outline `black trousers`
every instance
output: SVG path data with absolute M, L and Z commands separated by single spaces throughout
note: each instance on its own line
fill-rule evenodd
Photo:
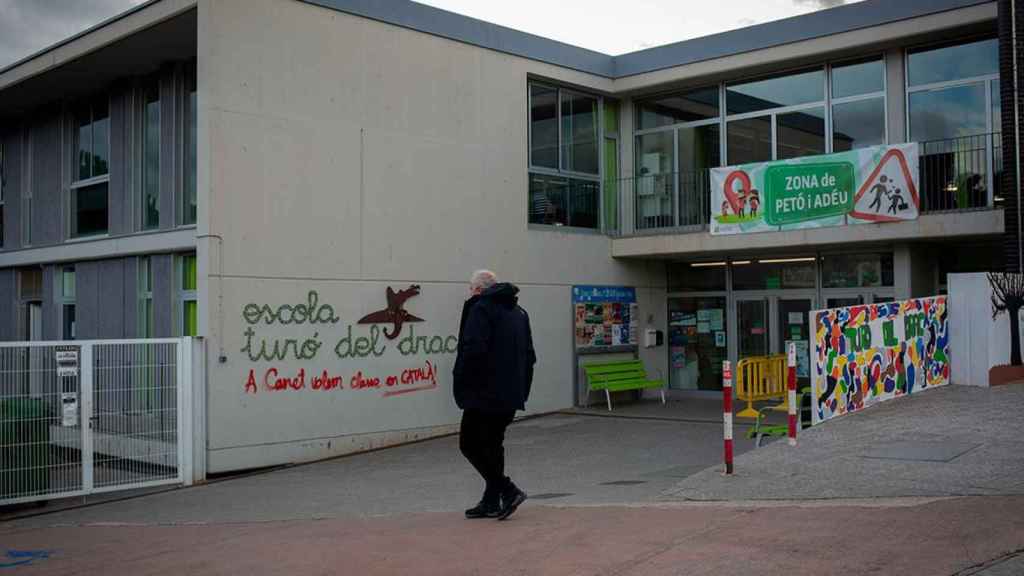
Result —
M 515 412 L 486 412 L 474 410 L 465 410 L 461 421 L 459 443 L 461 452 L 485 481 L 484 501 L 496 503 L 500 495 L 512 482 L 504 473 L 504 449 L 503 444 L 505 431 L 514 418 Z

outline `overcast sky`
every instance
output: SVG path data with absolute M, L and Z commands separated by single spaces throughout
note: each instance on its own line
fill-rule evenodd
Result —
M 841 4 L 845 0 L 615 0 L 422 0 L 426 4 L 609 54 L 618 54 L 778 19 Z M 145 0 L 0 0 L 0 67 L 9 64 L 143 2 Z

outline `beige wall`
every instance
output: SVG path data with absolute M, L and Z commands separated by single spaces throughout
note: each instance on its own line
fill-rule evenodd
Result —
M 210 472 L 334 455 L 449 430 L 459 416 L 450 395 L 452 354 L 402 356 L 395 341 L 381 342 L 388 350 L 374 359 L 339 358 L 333 349 L 352 324 L 353 335 L 368 334 L 372 327 L 354 324 L 361 316 L 385 307 L 384 289 L 420 284 L 423 293 L 409 300 L 405 308 L 425 321 L 413 325 L 417 335 L 448 337 L 456 332 L 467 277 L 474 268 L 488 267 L 523 288 L 522 303 L 531 314 L 540 358 L 530 412 L 567 408 L 573 403 L 570 286 L 575 283 L 637 285 L 643 317 L 657 312 L 656 324 L 664 322 L 663 268 L 656 263 L 617 263 L 610 258 L 610 240 L 602 235 L 527 229 L 527 74 L 534 74 L 598 90 L 610 90 L 611 81 L 288 0 L 201 0 L 199 22 L 200 289 L 207 313 L 202 331 L 209 336 Z M 311 391 L 310 375 L 326 370 L 349 379 L 356 372 L 383 377 L 424 365 L 429 360 L 439 373 L 438 388 L 387 397 L 384 390 Z M 339 321 L 325 324 L 249 324 L 241 314 L 246 303 L 277 306 L 305 302 L 310 289 L 332 307 Z M 252 361 L 243 350 L 249 326 L 258 340 L 313 339 L 322 345 L 310 360 Z M 283 376 L 306 370 L 306 390 L 268 392 L 262 387 L 263 375 L 273 366 Z M 664 348 L 644 353 L 651 370 L 664 369 Z M 257 393 L 245 392 L 250 368 L 259 384 Z

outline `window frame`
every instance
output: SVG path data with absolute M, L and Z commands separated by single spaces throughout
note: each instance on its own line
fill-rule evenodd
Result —
M 56 279 L 54 288 L 55 292 L 55 298 L 58 308 L 57 323 L 58 321 L 57 331 L 60 340 L 77 340 L 77 272 L 75 264 L 69 264 L 56 267 L 55 270 Z M 72 334 L 68 336 L 65 332 L 65 326 L 66 314 L 69 306 L 74 310 L 75 318 L 71 328 Z M 65 274 L 70 271 L 74 280 L 74 295 L 68 296 L 64 290 L 65 285 L 64 280 Z
M 184 87 L 182 103 L 182 152 L 180 197 L 176 203 L 175 226 L 181 228 L 196 227 L 198 219 L 198 176 L 197 172 L 198 158 L 198 86 L 195 61 L 184 67 Z M 195 198 L 196 212 L 194 219 L 189 223 L 189 204 L 193 194 Z M 196 97 L 194 105 L 190 97 L 193 93 Z M 188 190 L 191 181 L 192 191 Z M 189 161 L 193 156 L 195 161 Z
M 158 73 L 143 78 L 136 88 L 140 105 L 138 111 L 140 123 L 139 146 L 139 174 L 138 209 L 136 210 L 137 230 L 141 232 L 152 232 L 160 229 L 162 217 L 160 207 L 163 190 L 161 184 L 164 160 L 162 147 L 163 115 L 163 101 L 162 78 Z M 148 120 L 148 106 L 152 103 L 148 100 L 151 89 L 155 91 L 156 97 L 155 103 L 157 112 L 156 137 L 156 174 L 155 179 L 156 215 L 157 221 L 155 225 L 147 225 L 147 202 L 148 190 L 147 167 L 149 150 L 147 145 L 149 125 Z
M 111 96 L 106 90 L 100 95 L 85 97 L 65 107 L 65 112 L 62 116 L 66 122 L 69 117 L 71 127 L 74 131 L 70 143 L 72 158 L 71 180 L 66 187 L 67 192 L 63 203 L 65 208 L 64 229 L 64 236 L 66 243 L 108 237 L 110 233 L 110 197 L 109 182 L 112 169 L 110 155 L 110 141 L 111 137 L 110 122 Z M 92 160 L 90 160 L 90 177 L 80 179 L 79 164 L 80 143 L 78 134 L 80 130 L 79 119 L 76 112 L 82 106 L 88 107 L 90 118 L 90 132 L 95 121 L 95 104 L 102 99 L 106 101 L 106 117 L 108 122 L 107 137 L 107 170 L 105 174 L 93 175 L 91 171 Z M 107 220 L 104 232 L 88 234 L 75 234 L 75 220 L 77 216 L 74 196 L 81 188 L 106 184 L 106 206 Z
M 882 145 L 889 144 L 888 99 L 888 64 L 885 52 L 852 59 L 840 60 L 826 63 L 827 90 L 826 97 L 828 103 L 826 112 L 827 116 L 826 128 L 829 150 L 835 152 L 834 144 L 835 128 L 833 120 L 835 106 L 850 103 L 881 99 L 882 105 L 883 126 Z M 832 84 L 833 70 L 841 67 L 874 61 L 879 60 L 882 65 L 882 87 L 879 91 L 836 98 L 832 98 Z
M 733 121 L 767 117 L 770 123 L 772 138 L 772 161 L 778 160 L 778 115 L 822 108 L 825 119 L 825 154 L 832 153 L 834 149 L 833 105 L 881 98 L 883 106 L 883 144 L 889 143 L 887 61 L 884 53 L 877 52 L 852 58 L 826 61 L 817 65 L 783 69 L 766 74 L 715 83 L 719 91 L 719 116 L 715 118 L 669 124 L 662 126 L 633 131 L 635 151 L 637 137 L 653 133 L 671 130 L 675 132 L 683 128 L 692 128 L 714 124 L 720 124 L 720 161 L 723 167 L 732 165 L 728 157 L 728 123 Z M 823 70 L 823 100 L 750 112 L 731 114 L 727 112 L 726 93 L 729 85 L 741 84 L 813 71 L 819 68 Z M 882 90 L 874 92 L 838 98 L 832 98 L 832 80 L 833 68 L 870 61 L 880 61 L 883 67 Z M 656 100 L 670 95 L 710 88 L 710 84 L 697 84 L 649 95 L 638 101 Z M 639 126 L 640 103 L 634 107 L 634 125 Z M 678 137 L 674 136 L 674 156 L 678 157 Z
M 526 168 L 527 198 L 527 228 L 532 229 L 569 231 L 600 234 L 606 232 L 604 186 L 605 168 L 604 144 L 606 135 L 605 124 L 605 97 L 598 93 L 567 86 L 547 80 L 527 77 L 527 100 L 526 112 L 527 120 L 527 164 Z M 530 179 L 533 174 L 589 181 L 595 183 L 598 187 L 597 226 L 593 228 L 573 225 L 569 218 L 572 211 L 571 194 L 567 194 L 565 208 L 567 224 L 530 223 Z M 595 137 L 598 166 L 597 174 L 560 169 L 563 165 L 563 138 L 562 113 L 563 91 L 579 95 L 596 98 L 598 102 L 598 133 Z M 541 166 L 535 166 L 532 161 L 533 123 L 532 119 L 533 101 L 532 86 L 536 85 L 556 91 L 557 157 L 557 169 Z M 616 142 L 621 144 L 621 140 L 616 137 Z
M 138 324 L 137 329 L 139 338 L 153 338 L 155 333 L 155 312 L 153 298 L 154 289 L 153 284 L 153 262 L 151 254 L 137 257 L 138 279 Z M 149 310 L 145 307 L 148 302 Z
M 175 327 L 177 335 L 186 337 L 185 322 L 186 302 L 195 302 L 197 314 L 196 321 L 196 334 L 190 336 L 197 336 L 199 323 L 198 300 L 198 262 L 197 253 L 182 253 L 175 255 L 173 259 L 176 302 L 175 310 L 176 314 Z M 185 271 L 185 264 L 189 258 L 194 260 L 196 268 L 195 277 L 196 285 L 194 289 L 188 290 L 184 289 Z

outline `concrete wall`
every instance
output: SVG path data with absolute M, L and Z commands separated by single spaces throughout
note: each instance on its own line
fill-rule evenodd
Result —
M 947 279 L 950 304 L 952 373 L 952 383 L 966 385 L 989 386 L 989 371 L 992 367 L 1009 364 L 1010 356 L 1010 343 L 1009 316 L 1005 312 L 993 318 L 991 299 L 992 292 L 986 273 L 971 273 L 967 274 L 950 274 Z M 1024 337 L 1024 318 L 1018 318 Z
M 0 249 L 0 267 L 15 264 L 7 261 L 4 252 L 22 247 L 42 248 L 62 245 L 68 238 L 69 185 L 77 178 L 77 150 L 73 149 L 76 127 L 73 119 L 63 106 L 51 105 L 25 116 L 25 127 L 14 125 L 0 126 L 7 156 L 6 173 L 8 184 L 5 213 L 6 229 L 4 245 Z M 140 220 L 142 116 L 141 101 L 135 94 L 137 83 L 130 77 L 107 87 L 109 98 L 109 141 L 108 236 L 117 237 L 140 232 Z M 163 66 L 158 73 L 161 96 L 160 230 L 169 231 L 177 227 L 177 212 L 183 190 L 184 104 L 187 67 L 183 62 Z M 26 246 L 22 246 L 21 205 L 31 203 L 31 221 Z M 22 196 L 29 194 L 32 200 L 22 200 Z
M 636 285 L 642 317 L 655 312 L 655 323 L 664 326 L 663 270 L 660 264 L 612 262 L 609 238 L 596 234 L 527 228 L 527 77 L 531 74 L 599 91 L 612 87 L 607 80 L 296 2 L 224 0 L 199 3 L 200 293 L 205 305 L 201 333 L 209 336 L 209 468 L 212 472 L 328 456 L 453 429 L 459 416 L 451 397 L 451 352 L 401 354 L 399 342 L 378 336 L 376 357 L 342 359 L 334 348 L 349 335 L 369 337 L 382 327 L 356 324 L 366 314 L 385 308 L 385 288 L 403 289 L 417 283 L 423 292 L 407 301 L 406 310 L 425 321 L 405 325 L 402 333 L 447 338 L 456 332 L 468 277 L 474 268 L 489 267 L 522 288 L 521 302 L 531 315 L 539 361 L 530 412 L 553 411 L 573 405 L 571 284 Z M 404 370 L 428 366 L 435 366 L 438 388 L 385 397 L 386 389 L 349 390 L 352 376 L 402 377 Z M 313 292 L 331 322 L 282 324 L 242 316 L 247 304 L 291 312 Z M 252 360 L 261 343 L 285 345 L 288 338 L 318 349 L 306 359 L 290 347 L 284 361 Z M 267 391 L 263 379 L 272 367 L 281 378 L 305 371 L 305 390 Z M 344 378 L 344 390 L 313 390 L 311 378 L 324 372 Z M 665 363 L 664 351 L 643 354 L 652 370 Z

